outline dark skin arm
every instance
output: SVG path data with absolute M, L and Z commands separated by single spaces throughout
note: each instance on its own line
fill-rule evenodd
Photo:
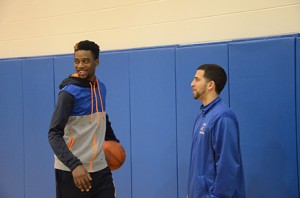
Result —
M 83 165 L 80 165 L 73 169 L 72 173 L 74 182 L 76 187 L 79 188 L 81 192 L 87 191 L 85 192 L 87 192 L 92 188 L 91 183 L 92 178 L 91 177 L 89 173 L 84 167 Z
M 91 177 L 87 170 L 84 167 L 78 158 L 71 153 L 66 144 L 63 138 L 64 132 L 64 128 L 71 113 L 73 109 L 73 97 L 66 92 L 60 93 L 58 101 L 53 115 L 49 132 L 49 141 L 55 153 L 64 164 L 69 167 L 72 172 L 74 182 L 75 186 L 79 188 L 82 192 L 87 191 L 91 188 Z

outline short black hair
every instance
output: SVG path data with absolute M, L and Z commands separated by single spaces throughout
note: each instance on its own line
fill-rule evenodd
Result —
M 203 70 L 204 72 L 204 78 L 205 78 L 210 81 L 214 81 L 216 86 L 216 91 L 219 95 L 223 89 L 224 88 L 227 81 L 227 76 L 225 70 L 220 66 L 216 64 L 202 64 L 204 65 L 200 65 L 197 70 Z
M 82 41 L 81 41 L 75 44 L 74 48 L 74 52 L 75 52 L 79 50 L 90 50 L 92 53 L 95 59 L 99 59 L 100 48 L 99 45 L 92 41 L 86 40 Z

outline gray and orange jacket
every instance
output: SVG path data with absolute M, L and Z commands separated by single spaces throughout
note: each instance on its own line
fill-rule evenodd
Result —
M 107 165 L 102 148 L 103 140 L 113 140 L 118 141 L 115 136 L 105 110 L 105 103 L 106 89 L 103 83 L 96 79 L 95 82 L 91 82 L 85 79 L 78 78 L 76 74 L 73 74 L 62 82 L 60 86 L 60 90 L 54 112 L 52 117 L 48 134 L 48 139 L 55 155 L 55 159 L 54 168 L 67 171 L 71 171 L 79 165 L 83 165 L 90 172 L 95 172 L 103 169 L 107 167 Z

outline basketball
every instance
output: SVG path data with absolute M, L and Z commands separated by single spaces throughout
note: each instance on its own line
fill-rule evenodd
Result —
M 115 170 L 121 167 L 125 161 L 126 157 L 126 153 L 122 145 L 116 141 L 104 141 L 103 146 L 102 146 L 105 156 L 105 158 L 109 167 L 111 170 Z

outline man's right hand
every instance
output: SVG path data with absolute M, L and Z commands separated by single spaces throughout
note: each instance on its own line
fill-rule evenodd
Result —
M 82 191 L 80 192 L 86 191 L 88 192 L 91 188 L 91 181 L 92 179 L 89 173 L 84 167 L 83 165 L 79 165 L 72 171 L 73 179 L 76 187 L 80 189 Z

